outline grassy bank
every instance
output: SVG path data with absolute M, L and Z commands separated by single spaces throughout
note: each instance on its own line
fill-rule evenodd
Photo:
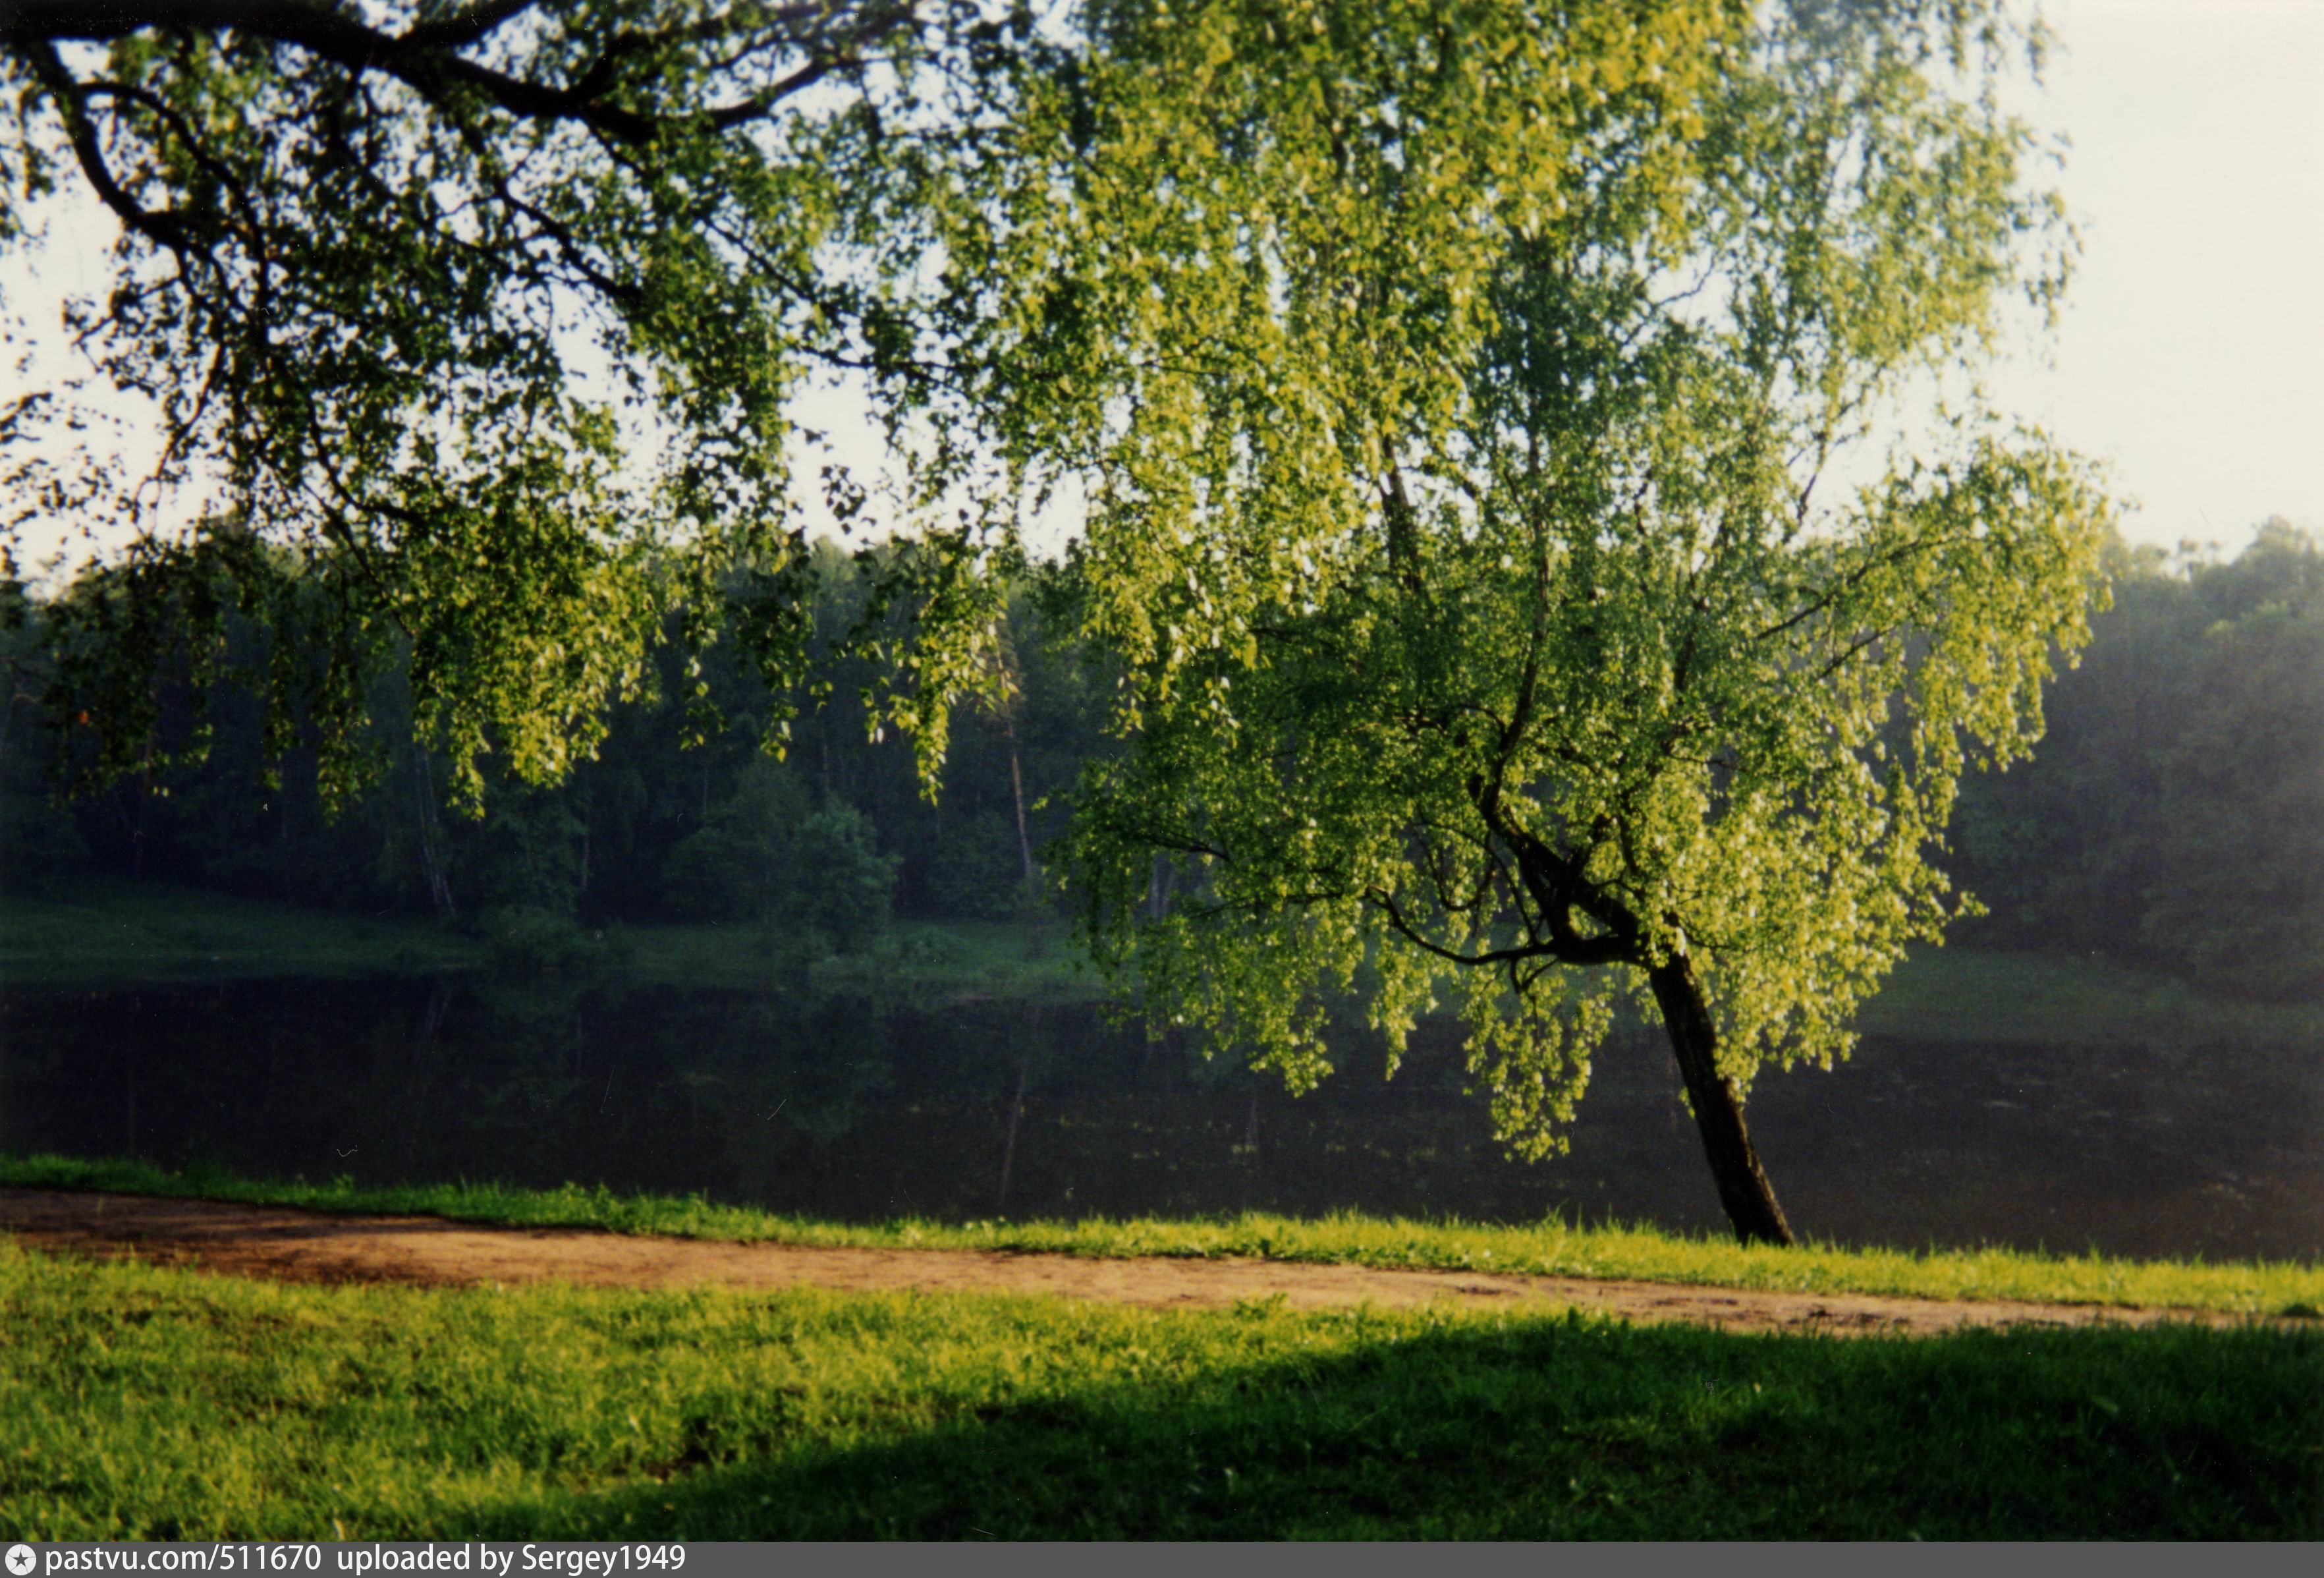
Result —
M 282 976 L 347 977 L 444 974 L 489 967 L 493 952 L 487 941 L 452 927 L 410 917 L 369 917 L 245 900 L 197 890 L 120 882 L 94 885 L 70 897 L 41 900 L 12 895 L 0 904 L 0 984 L 97 989 Z M 819 960 L 809 972 L 817 984 L 1012 996 L 1087 997 L 1099 990 L 1094 975 L 1079 964 L 1061 924 L 1032 932 L 1013 923 L 903 921 L 863 953 Z M 598 934 L 608 979 L 632 983 L 765 989 L 782 980 L 777 950 L 761 925 L 632 927 Z
M 1062 1000 L 1094 998 L 1102 990 L 1097 976 L 1074 952 L 1066 927 L 1054 923 L 1033 930 L 1011 922 L 908 921 L 894 922 L 886 936 L 861 953 L 824 958 L 811 967 L 810 977 L 820 987 L 883 991 L 899 989 L 942 995 Z M 762 927 L 665 926 L 629 927 L 621 933 L 621 979 L 638 983 L 755 989 L 773 984 L 769 943 Z
M 1979 1333 L 1915 1342 L 1726 1336 L 1700 1331 L 1434 1312 L 1300 1314 L 1262 1305 L 1204 1315 L 965 1297 L 300 1287 L 51 1259 L 0 1246 L 0 1523 L 24 1537 L 2311 1537 L 2319 1532 L 2317 1443 L 2324 1438 L 2324 1338 L 2259 1329 Z
M 485 952 L 478 940 L 429 921 L 320 911 L 161 885 L 121 882 L 92 885 L 69 897 L 34 899 L 11 893 L 0 904 L 0 984 L 88 987 L 195 982 L 277 975 L 349 976 L 384 974 L 414 974 L 461 970 L 482 964 Z
M 95 989 L 290 975 L 337 977 L 433 974 L 489 967 L 492 949 L 481 939 L 425 919 L 352 915 L 241 900 L 200 891 L 120 882 L 96 886 L 68 899 L 0 901 L 0 984 Z M 1954 948 L 1918 950 L 1860 1015 L 1865 1031 L 1924 1040 L 2076 1045 L 2125 1043 L 2310 1045 L 2324 1039 L 2324 1003 L 2263 1003 L 2207 994 L 2182 980 L 2105 960 Z M 809 975 L 825 988 L 915 992 L 953 996 L 1095 998 L 1102 989 L 1061 924 L 1030 931 L 1018 923 L 902 921 L 866 952 L 816 961 Z M 605 979 L 617 983 L 752 989 L 780 984 L 779 948 L 759 925 L 631 927 L 603 934 Z
M 461 1221 L 522 1226 L 598 1228 L 625 1233 L 835 1246 L 996 1249 L 1101 1256 L 1248 1256 L 1290 1260 L 1582 1276 L 1782 1290 L 2065 1302 L 2324 1318 L 2324 1267 L 2300 1264 L 2136 1261 L 2098 1256 L 2048 1256 L 2011 1250 L 1905 1251 L 1807 1245 L 1789 1250 L 1743 1247 L 1723 1239 L 1689 1238 L 1650 1227 L 1576 1226 L 1553 1221 L 1528 1227 L 1388 1220 L 1349 1214 L 1307 1220 L 1250 1214 L 1222 1220 L 834 1223 L 687 1197 L 619 1195 L 572 1186 L 549 1192 L 469 1183 L 365 1188 L 348 1182 L 258 1181 L 212 1170 L 172 1173 L 142 1161 L 0 1157 L 0 1185 L 131 1193 L 301 1206 L 323 1211 L 431 1214 Z
M 2313 1046 L 2324 1042 L 2324 1002 L 2262 1001 L 2204 992 L 2192 983 L 2156 971 L 2102 958 L 1978 950 L 1957 946 L 1918 948 L 1858 1014 L 1858 1025 L 1867 1033 L 1937 1041 L 2034 1043 L 2067 1046 L 2143 1043 L 2200 1047 L 2233 1044 Z

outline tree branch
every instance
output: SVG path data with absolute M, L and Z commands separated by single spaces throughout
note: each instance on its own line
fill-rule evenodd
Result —
M 682 117 L 656 115 L 603 98 L 610 73 L 594 68 L 573 86 L 547 85 L 468 60 L 458 52 L 534 6 L 538 0 L 485 0 L 455 15 L 393 35 L 307 0 L 115 0 L 99 6 L 82 0 L 13 0 L 0 39 L 26 56 L 58 41 L 104 42 L 158 28 L 234 32 L 297 48 L 356 72 L 383 72 L 434 99 L 454 83 L 478 91 L 502 109 L 529 119 L 576 121 L 620 143 L 645 145 L 674 121 L 701 119 L 716 130 L 765 116 L 772 105 L 848 61 L 850 51 L 908 20 L 908 4 L 874 5 L 849 25 L 825 32 L 813 23 L 831 14 L 827 7 L 798 5 L 767 13 L 773 28 L 798 30 L 782 41 L 806 50 L 823 38 L 837 47 L 749 102 Z M 619 41 L 627 51 L 682 41 L 693 28 Z

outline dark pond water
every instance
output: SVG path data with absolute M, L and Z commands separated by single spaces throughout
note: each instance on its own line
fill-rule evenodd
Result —
M 367 1182 L 474 1178 L 686 1192 L 840 1219 L 1333 1211 L 1531 1221 L 1549 1212 L 1716 1230 L 1720 1212 L 1665 1052 L 1642 1031 L 1607 1050 L 1565 1158 L 1538 1166 L 1508 1160 L 1490 1139 L 1481 1103 L 1466 1095 L 1450 1032 L 1425 1033 L 1392 1083 L 1355 1031 L 1341 1072 L 1307 1097 L 1107 1024 L 1093 1007 L 986 1001 L 935 1007 L 702 990 L 526 987 L 462 981 L 270 982 L 133 992 L 9 991 L 0 1001 L 0 1149 L 217 1164 L 255 1175 L 351 1176 Z M 1843 1068 L 1764 1077 L 1750 1109 L 1765 1159 L 1797 1228 L 1840 1241 L 2098 1247 L 2119 1253 L 2314 1259 L 2324 1254 L 2324 1064 L 2310 1048 L 1977 1046 L 1872 1039 Z

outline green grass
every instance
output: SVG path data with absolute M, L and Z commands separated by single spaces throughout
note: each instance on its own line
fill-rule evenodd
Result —
M 2081 1045 L 2149 1042 L 2189 1047 L 2228 1043 L 2304 1047 L 2324 1043 L 2324 1002 L 2269 1002 L 2207 994 L 2187 981 L 2110 960 L 1950 947 L 1917 949 L 1858 1016 L 1865 1033 L 1924 1040 Z
M 484 968 L 491 952 L 480 938 L 428 919 L 351 915 L 150 883 L 107 882 L 90 886 L 70 897 L 42 900 L 10 895 L 0 905 L 0 982 L 10 985 L 97 988 L 283 976 L 340 977 L 438 974 Z M 1012 997 L 1092 997 L 1100 992 L 1096 977 L 1075 955 L 1062 925 L 1032 931 L 1016 923 L 904 921 L 864 953 L 822 959 L 810 971 L 817 985 Z M 782 983 L 763 927 L 756 925 L 622 927 L 609 955 L 622 961 L 608 978 L 624 983 L 769 989 Z
M 0 1249 L 0 1525 L 26 1538 L 716 1537 L 2315 1537 L 2324 1423 L 2324 1337 L 2255 1328 L 1980 1332 L 1923 1341 L 1734 1336 L 1683 1328 L 1437 1311 L 1297 1313 L 1262 1304 L 1198 1315 L 1033 1299 L 918 1296 L 302 1287 Z
M 160 885 L 121 882 L 93 885 L 69 898 L 35 899 L 12 894 L 0 903 L 0 982 L 11 985 L 98 986 L 132 983 L 162 983 L 281 975 L 348 976 L 383 974 L 427 974 L 475 967 L 485 954 L 478 940 L 427 921 L 321 911 Z
M 1906 1250 L 1806 1245 L 1788 1250 L 1740 1246 L 1727 1239 L 1687 1237 L 1651 1227 L 1578 1226 L 1554 1220 L 1527 1227 L 1379 1219 L 1348 1213 L 1311 1220 L 1255 1214 L 1213 1220 L 836 1223 L 713 1203 L 698 1196 L 623 1195 L 571 1186 L 544 1192 L 483 1182 L 361 1188 L 351 1182 L 258 1181 L 208 1168 L 177 1174 L 138 1160 L 90 1160 L 41 1155 L 0 1158 L 0 1186 L 117 1192 L 301 1206 L 324 1211 L 432 1214 L 456 1220 L 522 1226 L 599 1228 L 619 1232 L 826 1246 L 950 1248 L 1060 1252 L 1093 1256 L 1249 1256 L 1289 1260 L 1593 1277 L 1778 1290 L 2061 1302 L 2307 1318 L 2324 1309 L 2324 1267 L 2295 1263 L 2136 1261 L 2092 1254 L 2057 1256 L 2000 1249 Z

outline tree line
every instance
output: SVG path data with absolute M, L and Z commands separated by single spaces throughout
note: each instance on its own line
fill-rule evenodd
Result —
M 271 759 L 257 703 L 234 680 L 162 683 L 150 746 L 157 769 L 70 794 L 81 740 L 60 726 L 71 670 L 60 610 L 105 596 L 101 573 L 49 601 L 8 587 L 10 702 L 0 737 L 0 891 L 55 896 L 93 879 L 157 881 L 327 909 L 423 916 L 484 929 L 524 915 L 579 925 L 768 921 L 815 946 L 858 947 L 891 918 L 995 919 L 1070 911 L 1049 857 L 1084 767 L 1108 752 L 1104 665 L 1061 634 L 1029 579 L 1007 600 L 1003 698 L 962 720 L 932 799 L 905 744 L 876 727 L 861 696 L 869 660 L 829 659 L 819 692 L 772 698 L 755 668 L 714 648 L 693 678 L 673 648 L 653 693 L 617 707 L 597 756 L 548 789 L 496 780 L 475 817 L 453 802 L 444 760 L 415 741 L 407 694 L 390 673 L 366 698 L 381 776 L 333 816 L 327 809 L 312 751 L 295 746 Z M 2324 542 L 2275 519 L 2233 558 L 2113 546 L 2113 600 L 2081 660 L 2048 688 L 2045 737 L 2031 761 L 1964 780 L 1948 871 L 1987 909 L 1956 934 L 1966 942 L 2149 963 L 2227 991 L 2266 997 L 2324 993 Z M 873 569 L 824 542 L 814 619 L 818 646 L 831 648 L 862 620 Z M 801 715 L 781 755 L 762 749 L 759 730 L 778 700 Z M 733 727 L 697 734 L 688 720 L 696 681 Z M 200 728 L 210 731 L 206 760 L 180 761 Z M 245 623 L 229 639 L 263 644 L 270 632 Z M 1157 865 L 1156 902 L 1176 872 Z
M 2060 677 L 2048 700 L 2048 732 L 2032 763 L 1968 784 L 1953 832 L 1953 872 L 1991 911 L 1962 934 L 2011 946 L 2142 960 L 2233 992 L 2279 997 L 2324 996 L 2324 546 L 2279 517 L 2261 525 L 2252 543 L 2231 560 L 2116 548 L 2113 601 L 2079 668 Z
M 841 949 L 858 946 L 895 915 L 964 919 L 1014 918 L 1051 901 L 1038 853 L 1059 826 L 1058 796 L 1101 743 L 1102 712 L 1089 693 L 1088 667 L 1047 636 L 1029 583 L 1007 601 L 1000 682 L 954 732 L 940 796 L 929 797 L 909 745 L 877 724 L 864 696 L 874 661 L 834 651 L 862 625 L 879 556 L 853 557 L 821 542 L 812 622 L 819 678 L 777 694 L 745 655 L 716 645 L 695 658 L 671 644 L 649 691 L 613 708 L 596 752 L 559 782 L 535 787 L 490 765 L 481 802 L 461 803 L 443 753 L 420 743 L 408 687 L 392 665 L 364 694 L 369 786 L 332 806 L 312 744 L 269 734 L 264 707 L 238 677 L 254 668 L 318 668 L 328 660 L 318 642 L 295 651 L 296 622 L 228 621 L 229 671 L 202 677 L 182 655 L 156 663 L 143 770 L 99 779 L 88 771 L 99 745 L 77 725 L 81 647 L 118 641 L 96 613 L 118 596 L 117 571 L 91 571 L 54 599 L 8 587 L 10 709 L 0 740 L 0 881 L 14 893 L 58 894 L 91 877 L 165 881 L 294 903 L 418 916 L 486 931 L 521 917 L 581 924 L 777 921 Z M 770 741 L 771 721 L 796 713 L 788 741 Z

